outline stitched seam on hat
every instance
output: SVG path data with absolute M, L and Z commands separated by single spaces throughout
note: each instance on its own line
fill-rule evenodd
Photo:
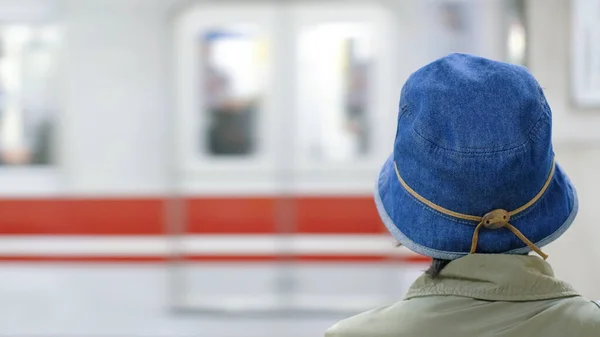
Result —
M 534 122 L 532 124 L 527 133 L 529 138 L 522 142 L 516 141 L 503 146 L 512 146 L 513 147 L 493 150 L 481 151 L 479 150 L 484 150 L 484 148 L 466 148 L 467 151 L 452 149 L 447 148 L 440 145 L 431 140 L 416 129 L 414 125 L 412 127 L 413 131 L 421 138 L 431 144 L 437 148 L 448 151 L 454 153 L 468 155 L 478 155 L 495 154 L 503 152 L 510 152 L 518 148 L 526 145 L 532 139 L 531 134 L 538 125 L 545 115 L 541 113 L 538 119 Z M 408 109 L 411 105 L 407 102 L 404 106 Z M 519 144 L 513 146 L 513 144 Z
M 538 119 L 534 125 L 534 126 L 530 131 L 528 135 L 531 141 L 541 140 L 541 136 L 538 131 L 542 128 L 543 124 L 548 122 L 544 119 L 545 115 L 543 114 L 542 114 L 539 119 Z
M 442 146 L 438 144 L 431 140 L 423 134 L 419 132 L 413 127 L 417 133 L 423 138 L 432 143 L 438 147 L 448 151 L 471 154 L 472 153 L 494 153 L 498 152 L 509 151 L 523 144 L 527 143 L 527 140 L 521 143 L 520 141 L 516 141 L 500 146 L 491 149 L 483 148 L 472 147 L 459 150 L 457 149 L 450 149 Z M 514 145 L 518 143 L 520 145 Z
M 477 155 L 485 156 L 486 155 L 492 155 L 504 152 L 512 152 L 519 148 L 524 147 L 529 141 L 529 139 L 524 142 L 510 148 L 504 149 L 484 151 L 474 151 L 477 149 L 469 149 L 473 151 L 462 151 L 443 147 L 430 140 L 418 132 L 414 126 L 412 128 L 416 135 L 421 139 L 425 141 L 436 148 L 439 149 L 450 152 L 453 154 L 458 155 L 470 156 Z
M 468 155 L 478 155 L 495 154 L 500 152 L 509 151 L 513 150 L 522 146 L 528 143 L 528 140 L 525 140 L 522 144 L 514 145 L 520 143 L 519 141 L 512 142 L 503 146 L 513 146 L 509 148 L 503 148 L 494 150 L 480 151 L 485 149 L 483 148 L 468 148 L 465 150 L 473 150 L 471 151 L 465 151 L 453 149 L 446 148 L 439 145 L 422 134 L 413 125 L 412 128 L 414 132 L 424 140 L 437 148 L 452 152 L 457 153 Z M 409 102 L 405 102 L 401 107 L 400 113 L 397 119 L 407 118 L 411 113 L 412 104 Z M 535 123 L 532 124 L 535 125 Z
M 408 113 L 409 104 L 405 103 L 399 107 L 399 119 L 401 119 L 404 115 Z

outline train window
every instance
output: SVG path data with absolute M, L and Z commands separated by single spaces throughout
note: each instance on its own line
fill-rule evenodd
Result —
M 298 97 L 300 128 L 300 145 L 302 154 L 311 160 L 326 161 L 342 161 L 363 156 L 371 151 L 370 101 L 372 92 L 372 81 L 371 76 L 374 59 L 371 33 L 368 25 L 360 23 L 324 23 L 305 27 L 300 32 L 298 40 Z
M 174 86 L 176 119 L 174 136 L 178 150 L 173 153 L 176 164 L 173 168 L 181 174 L 181 188 L 197 194 L 232 193 L 241 191 L 274 191 L 277 181 L 274 174 L 280 129 L 276 127 L 285 116 L 276 97 L 281 90 L 277 91 L 275 76 L 284 72 L 274 72 L 279 45 L 276 40 L 277 20 L 281 15 L 277 5 L 252 3 L 244 5 L 238 4 L 196 4 L 182 11 L 174 21 Z
M 204 138 L 205 150 L 213 156 L 232 155 L 236 156 L 253 154 L 257 147 L 257 127 L 256 123 L 260 109 L 265 89 L 265 78 L 266 46 L 264 38 L 251 27 L 231 27 L 208 30 L 201 36 L 200 49 L 202 63 L 200 70 L 203 74 L 202 93 L 204 99 L 202 108 L 203 118 L 206 121 L 203 132 L 197 133 Z
M 56 88 L 57 47 L 59 40 L 59 31 L 56 26 L 42 25 L 5 25 L 0 27 L 0 165 L 4 166 L 25 165 L 48 165 L 52 163 L 54 127 L 54 119 L 58 110 Z

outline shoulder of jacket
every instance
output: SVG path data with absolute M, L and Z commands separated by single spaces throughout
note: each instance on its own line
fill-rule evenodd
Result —
M 588 302 L 590 306 L 589 314 L 590 315 L 582 319 L 585 321 L 586 328 L 589 330 L 586 331 L 587 335 L 583 336 L 589 336 L 593 335 L 595 336 L 600 335 L 600 300 L 593 300 Z
M 581 315 L 591 317 L 600 321 L 600 300 L 590 300 L 583 297 L 574 297 L 560 301 L 559 304 L 566 306 L 564 307 L 559 307 L 565 311 L 568 306 L 569 312 L 575 315 L 579 316 Z
M 366 336 L 373 337 L 389 337 L 389 322 L 388 317 L 390 308 L 394 306 L 385 306 L 379 308 L 364 312 L 340 321 L 329 328 L 325 333 L 325 337 L 362 337 Z
M 600 301 L 586 299 L 582 297 L 574 298 L 564 302 L 566 306 L 561 309 L 563 312 L 563 317 L 577 323 L 577 326 L 587 333 L 594 333 L 594 335 L 600 335 Z

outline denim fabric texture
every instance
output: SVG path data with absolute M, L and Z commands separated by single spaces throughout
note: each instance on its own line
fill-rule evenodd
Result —
M 439 259 L 456 259 L 469 253 L 473 235 L 477 222 L 459 219 L 439 212 L 420 202 L 405 190 L 398 180 L 394 166 L 395 162 L 402 177 L 411 188 L 428 200 L 451 211 L 480 217 L 495 209 L 514 210 L 529 202 L 541 190 L 551 171 L 554 155 L 551 139 L 551 111 L 540 85 L 525 67 L 495 61 L 467 54 L 451 54 L 427 65 L 413 73 L 402 88 L 399 106 L 398 122 L 393 153 L 383 165 L 376 186 L 375 200 L 380 216 L 393 237 L 406 247 L 418 253 Z M 558 162 L 556 170 L 549 186 L 541 198 L 532 206 L 512 218 L 509 222 L 539 247 L 547 245 L 567 230 L 576 216 L 578 205 L 576 191 Z M 481 228 L 476 253 L 492 253 L 525 254 L 531 249 L 507 228 L 491 229 Z

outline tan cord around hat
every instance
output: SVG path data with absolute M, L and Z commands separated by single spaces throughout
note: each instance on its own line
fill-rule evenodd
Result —
M 509 223 L 511 217 L 526 210 L 538 201 L 547 189 L 554 175 L 556 165 L 553 158 L 552 169 L 544 185 L 536 196 L 528 202 L 515 210 L 509 212 L 505 210 L 499 209 L 493 211 L 483 216 L 476 216 L 459 213 L 444 208 L 428 200 L 413 190 L 402 178 L 395 162 L 395 169 L 397 177 L 402 186 L 414 197 L 423 203 L 437 211 L 450 216 L 461 219 L 479 222 L 474 231 L 470 253 L 472 254 L 476 252 L 478 240 L 479 231 L 482 226 L 491 229 L 496 229 L 505 227 L 513 233 L 531 249 L 541 256 L 544 260 L 548 258 L 548 255 L 544 253 L 533 243 L 528 239 L 515 227 Z

